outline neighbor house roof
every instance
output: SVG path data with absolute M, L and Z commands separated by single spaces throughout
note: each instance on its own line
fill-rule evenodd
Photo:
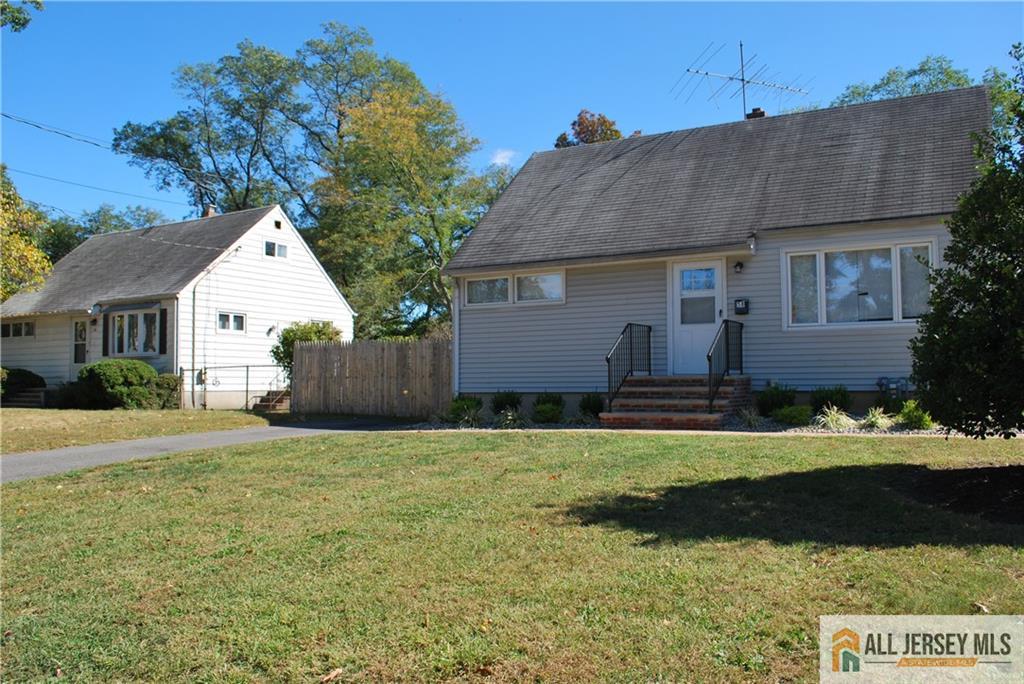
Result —
M 949 214 L 976 174 L 971 134 L 989 127 L 991 112 L 985 88 L 972 88 L 757 119 L 542 152 L 532 156 L 454 256 L 446 270 L 453 272 L 522 265 L 670 253 L 742 244 L 757 231 Z
M 275 207 L 263 207 L 193 220 L 128 231 L 96 235 L 82 243 L 57 263 L 40 290 L 16 293 L 1 305 L 4 316 L 88 311 L 96 303 L 145 299 L 176 294 Z

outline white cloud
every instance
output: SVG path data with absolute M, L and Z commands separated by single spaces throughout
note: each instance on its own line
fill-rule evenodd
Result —
M 499 148 L 492 155 L 490 161 L 491 164 L 504 166 L 510 164 L 512 160 L 517 154 L 515 150 Z

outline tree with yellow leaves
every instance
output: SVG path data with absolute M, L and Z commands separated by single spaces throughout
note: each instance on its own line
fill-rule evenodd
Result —
M 47 220 L 43 213 L 24 202 L 8 177 L 6 167 L 0 164 L 0 258 L 0 301 L 5 300 L 18 291 L 39 287 L 52 267 L 50 261 L 35 243 Z

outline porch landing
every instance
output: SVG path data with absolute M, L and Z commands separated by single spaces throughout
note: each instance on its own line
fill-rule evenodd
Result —
M 628 376 L 608 410 L 600 414 L 601 426 L 613 428 L 681 429 L 720 430 L 729 416 L 741 407 L 749 406 L 751 401 L 750 377 L 746 375 L 725 376 L 709 412 L 707 376 L 686 375 L 682 376 Z

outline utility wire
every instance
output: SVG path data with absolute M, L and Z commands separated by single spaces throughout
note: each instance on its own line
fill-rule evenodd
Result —
M 47 180 L 104 192 L 127 196 L 146 200 L 191 207 L 191 205 L 187 203 L 140 195 L 76 182 L 35 173 L 9 167 L 8 170 L 17 173 Z
M 98 138 L 55 127 L 21 117 L 5 112 L 0 113 L 5 118 L 27 125 L 77 141 L 98 147 L 102 149 L 112 150 L 111 144 L 103 142 Z

